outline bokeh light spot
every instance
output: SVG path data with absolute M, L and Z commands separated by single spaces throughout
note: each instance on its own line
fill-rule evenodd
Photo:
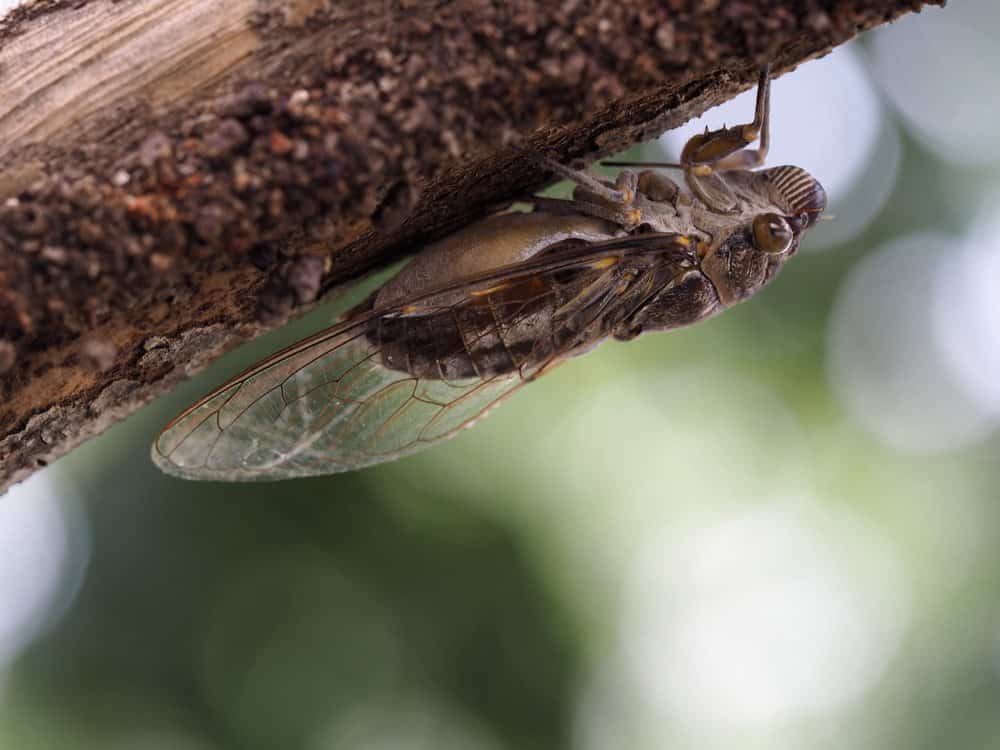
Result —
M 967 1 L 950 3 L 946 10 L 928 7 L 920 13 L 875 31 L 870 37 L 872 70 L 885 92 L 923 143 L 948 161 L 975 166 L 1000 160 L 1000 99 L 984 93 L 1000 90 L 1000 52 L 996 43 L 996 31 L 1000 26 L 1000 3 Z
M 709 521 L 679 544 L 668 533 L 643 545 L 633 558 L 616 646 L 597 670 L 582 703 L 577 727 L 583 748 L 688 746 L 679 738 L 700 738 L 692 747 L 727 746 L 721 739 L 751 731 L 772 746 L 795 721 L 845 712 L 879 682 L 900 646 L 911 616 L 910 586 L 893 542 L 857 515 L 823 509 L 814 498 L 797 498 L 764 506 L 745 514 Z
M 939 280 L 952 274 L 954 256 L 961 248 L 961 238 L 935 233 L 918 233 L 899 238 L 878 249 L 854 268 L 838 293 L 829 330 L 829 372 L 833 388 L 856 422 L 897 450 L 920 453 L 948 453 L 989 436 L 997 420 L 968 395 L 939 346 L 934 328 L 933 311 Z
M 0 670 L 8 666 L 23 648 L 35 638 L 66 608 L 76 592 L 87 564 L 89 550 L 81 518 L 71 511 L 73 503 L 51 472 L 41 472 L 12 489 L 0 499 L 0 655 Z
M 877 680 L 898 645 L 908 610 L 900 567 L 889 541 L 855 518 L 803 518 L 786 507 L 768 508 L 711 526 L 679 548 L 650 544 L 635 566 L 621 642 L 630 671 L 645 696 L 679 716 L 700 721 L 747 723 L 786 721 L 799 715 L 830 710 L 858 697 Z
M 949 254 L 948 264 L 937 277 L 932 308 L 935 340 L 952 372 L 967 394 L 984 412 L 995 416 L 1000 415 L 1000 295 L 997 290 L 1000 279 L 1000 221 L 995 210 L 1000 194 L 996 194 L 984 203 L 986 207 L 974 221 L 960 248 Z

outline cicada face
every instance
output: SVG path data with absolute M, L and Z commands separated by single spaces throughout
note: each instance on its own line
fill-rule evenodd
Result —
M 710 249 L 702 260 L 702 268 L 712 281 L 723 305 L 727 307 L 752 296 L 773 278 L 781 267 L 797 250 L 804 234 L 818 219 L 826 207 L 827 197 L 822 185 L 804 169 L 790 165 L 756 172 L 742 171 L 727 175 L 734 193 L 745 195 L 755 212 L 731 229 L 723 241 Z
M 826 206 L 826 196 L 819 183 L 799 167 L 749 170 L 763 159 L 767 138 L 767 71 L 762 76 L 755 123 L 699 135 L 685 148 L 682 166 L 690 194 L 658 172 L 621 172 L 614 185 L 550 162 L 554 171 L 577 182 L 579 188 L 572 201 L 535 200 L 534 212 L 493 216 L 429 246 L 384 287 L 335 326 L 278 353 L 220 387 L 172 421 L 158 437 L 152 459 L 166 472 L 187 478 L 233 480 L 281 479 L 350 470 L 410 454 L 447 439 L 471 424 L 526 383 L 608 338 L 630 339 L 647 330 L 669 329 L 696 323 L 752 295 L 772 279 Z M 760 134 L 761 148 L 753 152 L 744 147 Z

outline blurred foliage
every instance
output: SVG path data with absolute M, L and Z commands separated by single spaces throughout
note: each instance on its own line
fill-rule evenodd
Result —
M 21 659 L 16 672 L 17 692 L 47 705 L 67 731 L 86 734 L 95 728 L 145 730 L 165 718 L 224 747 L 306 747 L 338 719 L 375 702 L 390 703 L 428 694 L 462 720 L 487 726 L 507 747 L 544 748 L 564 745 L 572 685 L 580 658 L 566 614 L 542 587 L 510 530 L 466 506 L 434 476 L 416 477 L 406 491 L 388 497 L 367 472 L 283 485 L 217 486 L 163 481 L 145 459 L 145 444 L 130 450 L 121 444 L 89 484 L 73 488 L 86 499 L 94 553 L 86 584 L 79 593 L 72 615 Z M 128 426 L 108 438 L 127 440 Z

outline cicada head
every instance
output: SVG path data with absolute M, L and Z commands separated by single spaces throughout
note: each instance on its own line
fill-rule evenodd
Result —
M 750 297 L 771 280 L 786 260 L 795 253 L 804 234 L 818 219 L 825 209 L 827 200 L 824 187 L 804 169 L 792 166 L 782 166 L 756 172 L 742 172 L 749 184 L 737 186 L 742 193 L 752 192 L 758 200 L 752 203 L 762 206 L 748 221 L 739 225 L 702 260 L 702 269 L 714 283 L 722 305 L 729 306 Z

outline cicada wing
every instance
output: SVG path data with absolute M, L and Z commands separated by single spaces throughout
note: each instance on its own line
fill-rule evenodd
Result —
M 334 473 L 359 468 L 413 453 L 446 439 L 481 416 L 525 381 L 516 373 L 482 379 L 474 378 L 456 382 L 421 378 L 387 368 L 380 361 L 378 349 L 363 335 L 363 324 L 335 328 L 317 340 L 277 356 L 226 385 L 173 421 L 160 435 L 153 448 L 153 459 L 165 472 L 186 478 L 232 481 L 268 480 Z
M 629 252 L 685 253 L 688 247 L 669 235 L 646 235 L 567 249 L 567 253 L 538 258 L 446 286 L 391 309 L 370 312 L 315 335 L 276 354 L 220 387 L 171 422 L 154 442 L 153 461 L 167 473 L 186 478 L 231 481 L 269 480 L 334 473 L 359 468 L 408 455 L 445 440 L 477 420 L 505 397 L 567 355 L 570 349 L 546 349 L 544 355 L 500 374 L 476 373 L 474 377 L 449 377 L 443 364 L 437 377 L 416 376 L 404 367 L 387 367 L 379 327 L 384 323 L 435 315 L 458 318 L 473 308 L 492 311 L 511 326 L 529 317 L 558 286 L 556 278 L 578 270 L 581 291 L 594 274 Z M 465 340 L 453 350 L 435 350 L 434 357 L 442 364 L 464 353 Z M 491 333 L 494 340 L 502 339 L 499 320 Z

